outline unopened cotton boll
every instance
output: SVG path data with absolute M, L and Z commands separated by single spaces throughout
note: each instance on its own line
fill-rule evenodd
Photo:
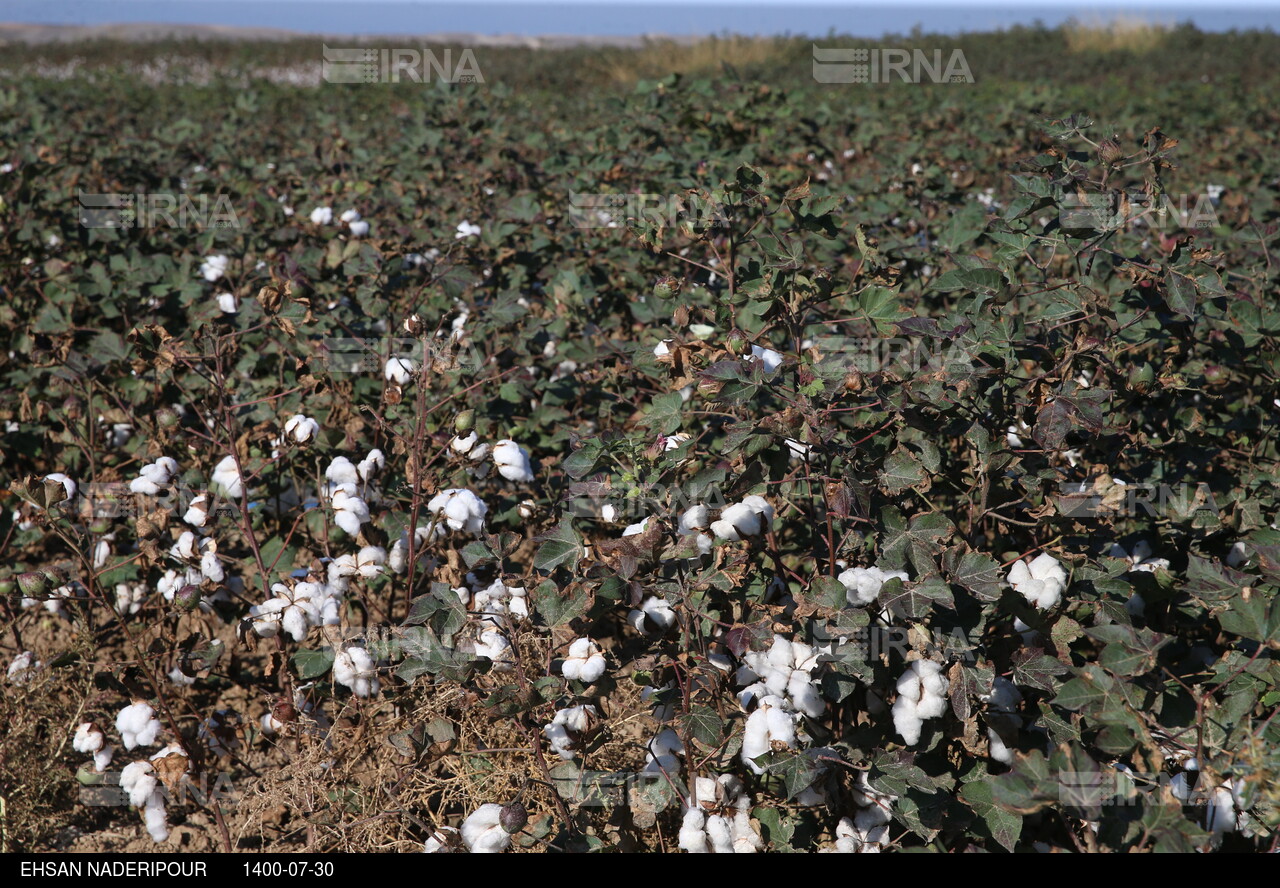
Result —
M 492 458 L 500 474 L 508 480 L 519 482 L 530 482 L 534 480 L 534 476 L 529 455 L 526 451 L 512 440 L 507 439 L 498 442 L 493 447 Z
M 333 673 L 335 681 L 349 688 L 358 697 L 365 698 L 378 695 L 380 688 L 380 684 L 376 671 L 376 665 L 367 651 L 360 647 L 350 647 L 334 656 Z
M 941 664 L 928 660 L 917 660 L 909 664 L 907 669 L 897 682 L 898 697 L 893 706 L 893 716 L 895 728 L 909 747 L 919 742 L 924 720 L 941 716 L 945 711 L 949 684 L 942 672 Z
M 140 701 L 122 709 L 117 715 L 116 726 L 126 750 L 131 750 L 138 746 L 152 745 L 156 740 L 162 727 L 160 722 L 154 717 L 154 710 L 145 702 Z
M 562 674 L 566 678 L 579 680 L 587 684 L 593 683 L 602 676 L 607 666 L 606 658 L 590 638 L 579 638 L 570 645 L 568 655 L 562 666 Z
M 320 429 L 319 423 L 315 419 L 307 417 L 301 414 L 297 414 L 287 421 L 284 429 L 285 435 L 291 437 L 295 442 L 300 444 L 309 442 L 318 436 Z
M 384 378 L 400 386 L 408 385 L 417 369 L 415 362 L 409 358 L 392 356 L 384 365 Z
M 495 803 L 484 804 L 465 819 L 461 828 L 463 840 L 471 853 L 501 853 L 511 846 L 511 835 L 501 825 L 502 806 Z
M 908 582 L 908 575 L 901 571 L 884 571 L 874 566 L 870 568 L 855 567 L 846 570 L 839 575 L 838 580 L 847 589 L 847 600 L 850 605 L 861 606 L 870 604 L 876 600 L 884 584 L 891 578 L 897 578 L 904 582 Z
M 1020 560 L 1011 566 L 1008 576 L 1008 582 L 1030 603 L 1042 610 L 1054 607 L 1059 601 L 1067 585 L 1067 573 L 1061 564 L 1046 552 L 1031 561 Z

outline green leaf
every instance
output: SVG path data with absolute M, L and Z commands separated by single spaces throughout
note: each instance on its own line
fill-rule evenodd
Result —
M 685 728 L 696 739 L 710 747 L 716 747 L 720 742 L 723 732 L 724 722 L 714 710 L 705 706 L 695 705 L 689 713 L 681 716 L 680 721 Z
M 932 282 L 932 288 L 944 292 L 963 290 L 971 292 L 994 294 L 1002 291 L 1007 284 L 1003 275 L 999 270 L 984 268 L 957 269 L 944 273 Z
M 295 669 L 299 678 L 304 681 L 316 678 L 329 672 L 333 664 L 335 656 L 333 649 L 327 647 L 319 650 L 301 649 L 296 652 L 292 659 Z
M 964 784 L 959 795 L 983 820 L 992 837 L 1009 852 L 1013 852 L 1021 832 L 1023 821 L 1023 815 L 1005 809 L 995 804 L 992 785 L 986 777 Z
M 562 565 L 572 571 L 581 559 L 583 550 L 581 541 L 569 517 L 564 517 L 555 529 L 536 538 L 541 544 L 534 558 L 534 565 L 537 570 L 550 571 Z
M 568 594 L 562 595 L 558 587 L 551 580 L 546 580 L 534 589 L 532 594 L 533 604 L 537 614 L 551 627 L 563 625 L 584 614 L 589 606 L 589 597 L 585 588 L 575 583 L 567 589 Z

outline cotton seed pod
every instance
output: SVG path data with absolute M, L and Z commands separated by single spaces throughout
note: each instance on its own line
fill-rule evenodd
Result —
M 405 319 L 403 323 L 403 328 L 405 332 L 412 336 L 417 336 L 421 334 L 424 328 L 423 322 L 420 316 L 416 313 Z
M 192 611 L 198 608 L 202 597 L 200 587 L 189 584 L 182 587 L 174 596 L 174 602 L 175 606 L 184 611 Z
M 276 721 L 287 724 L 297 721 L 298 715 L 295 705 L 286 699 L 281 699 L 272 707 L 272 716 Z
M 158 409 L 155 414 L 156 421 L 159 427 L 163 429 L 172 429 L 177 427 L 180 421 L 180 418 L 177 412 L 167 407 Z
M 45 595 L 49 587 L 49 580 L 43 572 L 26 572 L 18 575 L 18 586 L 25 597 L 38 598 Z
M 1123 158 L 1124 154 L 1119 142 L 1118 135 L 1104 141 L 1098 145 L 1098 155 L 1103 164 L 1110 165 L 1116 163 Z
M 740 356 L 750 353 L 750 344 L 743 333 L 739 330 L 732 330 L 728 336 L 726 342 L 726 349 L 732 354 Z
M 526 809 L 521 803 L 513 803 L 502 807 L 499 816 L 499 822 L 503 830 L 509 834 L 517 833 L 525 826 L 528 820 L 528 814 Z
M 653 293 L 656 298 L 663 299 L 670 299 L 680 294 L 684 284 L 684 280 L 673 276 L 664 276 L 657 281 L 654 287 Z
M 461 411 L 455 418 L 454 425 L 455 430 L 459 435 L 464 435 L 470 431 L 474 426 L 475 420 L 475 411 L 470 409 Z

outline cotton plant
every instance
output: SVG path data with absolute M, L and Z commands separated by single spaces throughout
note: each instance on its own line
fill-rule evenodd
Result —
M 78 752 L 92 756 L 94 771 L 99 774 L 103 773 L 110 764 L 114 754 L 114 748 L 106 742 L 105 733 L 93 722 L 86 722 L 78 725 L 76 732 L 73 738 L 73 748 Z
M 603 675 L 607 667 L 607 661 L 595 643 L 589 638 L 579 638 L 571 643 L 568 653 L 560 669 L 565 678 L 577 680 L 591 685 Z
M 724 774 L 715 779 L 700 776 L 693 781 L 693 793 L 685 806 L 678 838 L 678 847 L 690 853 L 755 853 L 761 850 L 763 843 L 750 818 L 751 800 L 737 776 Z
M 820 695 L 817 681 L 810 676 L 819 668 L 818 655 L 811 646 L 800 642 L 793 642 L 780 635 L 775 635 L 769 651 L 749 651 L 743 655 L 744 666 L 740 667 L 736 676 L 738 683 L 747 686 L 738 695 L 739 702 L 745 707 L 755 701 L 770 697 L 781 699 L 786 708 L 813 718 L 820 718 L 826 707 Z
M 568 761 L 573 760 L 580 749 L 583 736 L 594 726 L 598 719 L 596 708 L 589 703 L 558 710 L 550 723 L 543 727 L 543 733 L 551 749 L 562 759 Z
M 119 711 L 116 720 L 116 727 L 125 749 L 130 751 L 139 746 L 149 746 L 154 744 L 162 729 L 161 722 L 157 719 L 151 706 L 144 701 L 137 701 Z
M 910 663 L 896 685 L 898 695 L 893 707 L 893 718 L 895 729 L 908 747 L 919 743 L 924 721 L 942 716 L 946 709 L 949 683 L 942 671 L 942 664 L 929 660 L 917 660 Z
M 909 581 L 907 573 L 900 571 L 885 571 L 876 566 L 868 568 L 855 567 L 844 570 L 836 579 L 845 587 L 847 602 L 853 606 L 865 606 L 874 603 L 877 599 L 883 586 L 891 579 L 898 579 L 905 583 Z
M 711 523 L 710 528 L 716 537 L 730 541 L 739 541 L 745 537 L 758 536 L 771 528 L 775 512 L 773 507 L 761 496 L 751 494 L 739 503 L 727 506 L 721 511 L 719 519 Z

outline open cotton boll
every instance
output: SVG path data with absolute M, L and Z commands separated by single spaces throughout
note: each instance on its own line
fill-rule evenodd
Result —
M 223 489 L 231 499 L 240 499 L 244 491 L 243 480 L 240 475 L 234 456 L 226 456 L 217 466 L 212 475 L 212 480 L 215 485 Z
M 534 480 L 534 476 L 529 455 L 526 451 L 512 440 L 507 439 L 497 442 L 494 446 L 492 452 L 492 458 L 500 474 L 508 480 L 519 482 L 530 482 Z
M 141 469 L 139 477 L 130 482 L 130 490 L 135 493 L 146 495 L 155 496 L 164 488 L 168 486 L 174 476 L 178 474 L 179 468 L 175 460 L 169 457 L 162 457 L 152 464 L 146 465 Z
M 362 220 L 357 220 L 349 223 L 348 227 L 350 234 L 354 237 L 364 237 L 369 233 L 370 227 L 369 222 Z
M 756 774 L 763 774 L 765 769 L 755 762 L 756 758 L 772 752 L 774 743 L 781 743 L 791 748 L 796 741 L 794 718 L 784 698 L 769 694 L 760 699 L 758 706 L 747 718 L 741 752 L 741 760 Z
M 450 827 L 441 827 L 428 838 L 424 844 L 423 853 L 452 853 L 460 850 L 461 836 L 457 829 Z
M 895 728 L 909 747 L 919 742 L 924 720 L 941 716 L 945 711 L 949 684 L 942 672 L 942 664 L 927 660 L 912 661 L 897 683 L 898 697 L 893 706 L 893 716 Z
M 140 808 L 146 805 L 148 800 L 157 789 L 159 785 L 158 777 L 153 766 L 148 761 L 138 761 L 130 763 L 123 768 L 120 775 L 120 785 L 127 795 L 131 804 Z
M 237 297 L 232 293 L 223 291 L 217 294 L 215 299 L 219 309 L 223 314 L 237 314 L 239 305 Z
M 118 583 L 115 588 L 115 609 L 118 615 L 124 616 L 138 613 L 148 594 L 148 588 L 145 583 L 130 584 L 126 583 Z
M 434 514 L 442 517 L 449 528 L 456 531 L 465 531 L 478 534 L 483 531 L 484 519 L 487 514 L 487 507 L 474 492 L 467 489 L 450 488 L 440 492 L 428 502 L 427 508 Z
M 1032 561 L 1020 560 L 1011 566 L 1008 576 L 1008 582 L 1030 603 L 1042 610 L 1052 608 L 1059 602 L 1067 584 L 1067 574 L 1062 565 L 1050 555 L 1043 553 Z
M 623 531 L 622 536 L 624 537 L 643 534 L 646 530 L 651 517 L 650 516 L 637 523 L 629 525 Z
M 169 836 L 169 830 L 163 795 L 157 790 L 152 792 L 143 809 L 145 826 L 152 840 L 157 843 L 166 842 Z
M 756 345 L 751 345 L 751 356 L 746 360 L 753 361 L 759 361 L 762 365 L 766 373 L 772 373 L 783 361 L 783 355 L 776 351 Z
M 73 738 L 73 748 L 78 752 L 90 754 L 96 753 L 102 749 L 105 744 L 105 735 L 93 722 L 86 722 L 79 725 Z
M 640 607 L 629 612 L 627 620 L 630 625 L 643 635 L 649 636 L 664 634 L 675 624 L 676 616 L 668 603 L 663 599 L 656 596 L 649 596 L 642 601 Z
M 731 541 L 741 540 L 743 536 L 750 536 L 759 535 L 761 528 L 760 515 L 743 503 L 728 506 L 722 511 L 720 519 L 711 524 L 711 530 L 717 537 Z
M 286 436 L 290 437 L 297 443 L 306 443 L 317 437 L 320 431 L 319 423 L 315 419 L 307 417 L 301 414 L 296 414 L 286 422 L 284 430 Z
M 1023 698 L 1016 685 L 1007 679 L 998 676 L 994 678 L 991 693 L 979 698 L 989 706 L 988 725 L 989 753 L 992 759 L 1007 765 L 1012 765 L 1014 756 L 1001 733 L 997 728 L 996 722 L 1010 735 L 1022 726 L 1024 720 L 1014 711 Z
M 380 684 L 376 671 L 376 664 L 366 650 L 360 647 L 349 647 L 335 655 L 333 670 L 334 680 L 350 689 L 358 697 L 365 698 L 378 695 L 380 688 Z
M 602 676 L 607 666 L 605 657 L 590 638 L 579 638 L 570 645 L 568 656 L 563 663 L 561 671 L 565 678 L 580 680 L 587 684 L 593 683 Z
M 117 715 L 116 726 L 126 750 L 131 750 L 138 746 L 146 746 L 154 744 L 163 725 L 154 717 L 154 710 L 145 702 L 140 701 L 123 708 Z
M 709 508 L 704 504 L 697 504 L 684 511 L 678 520 L 678 530 L 681 535 L 689 535 L 698 531 L 707 529 L 710 521 L 710 515 Z
M 646 764 L 643 771 L 650 772 L 664 772 L 669 775 L 674 776 L 680 772 L 681 765 L 679 757 L 684 753 L 684 746 L 677 733 L 669 728 L 663 728 L 648 744 L 646 748 Z
M 897 578 L 904 582 L 908 581 L 908 575 L 902 571 L 884 571 L 874 566 L 870 568 L 855 567 L 844 571 L 836 578 L 847 589 L 847 600 L 850 605 L 861 606 L 869 605 L 877 599 L 884 584 L 891 578 Z
M 376 448 L 369 451 L 366 457 L 357 464 L 356 471 L 360 480 L 368 482 L 378 475 L 385 467 L 386 460 L 383 452 Z
M 262 604 L 251 607 L 249 613 L 255 633 L 264 638 L 274 637 L 282 628 L 297 642 L 301 642 L 305 637 L 310 626 L 321 624 L 321 616 L 313 596 L 320 590 L 312 583 L 299 583 L 292 589 L 282 583 L 276 583 L 270 590 L 276 595 Z
M 209 507 L 207 495 L 201 494 L 192 499 L 183 517 L 185 523 L 198 528 L 203 528 L 207 524 Z
M 478 442 L 478 435 L 474 430 L 464 437 L 460 435 L 455 437 L 451 444 L 451 448 L 455 451 L 464 455 L 469 455 L 476 446 Z
M 312 210 L 309 217 L 311 222 L 318 225 L 328 225 L 332 223 L 333 217 L 333 212 L 331 208 L 327 206 L 320 206 Z
M 471 853 L 501 853 L 511 846 L 511 835 L 501 825 L 502 806 L 494 802 L 483 805 L 465 819 L 461 828 L 463 841 Z
M 369 546 L 361 548 L 356 558 L 357 569 L 361 576 L 367 579 L 377 576 L 381 571 L 382 566 L 386 563 L 387 553 L 385 549 L 375 546 Z
M 544 725 L 543 732 L 552 749 L 564 760 L 573 760 L 581 737 L 590 727 L 596 716 L 596 709 L 590 703 L 557 711 L 551 724 Z
M 671 339 L 664 339 L 655 346 L 653 350 L 653 355 L 659 357 L 670 354 L 669 344 L 675 341 Z
M 200 272 L 206 281 L 213 283 L 225 275 L 228 265 L 229 259 L 224 255 L 214 255 L 205 258 L 200 267 Z
M 394 356 L 387 360 L 384 366 L 384 379 L 401 386 L 407 385 L 412 379 L 417 368 L 415 362 L 409 358 Z
M 456 228 L 456 232 L 455 239 L 463 239 L 473 236 L 479 236 L 482 230 L 480 226 L 470 223 L 469 220 L 463 220 Z
M 359 476 L 356 466 L 345 456 L 339 456 L 334 458 L 326 469 L 325 476 L 329 484 L 329 495 L 337 490 L 346 487 L 348 493 L 354 494 L 358 488 Z

